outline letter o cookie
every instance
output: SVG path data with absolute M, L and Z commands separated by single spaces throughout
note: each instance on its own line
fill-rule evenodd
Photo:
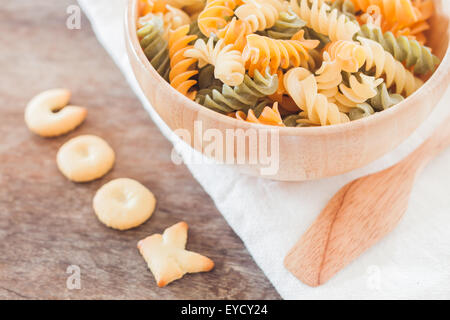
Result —
M 57 164 L 60 171 L 69 179 L 75 182 L 85 182 L 94 180 L 103 176 L 113 167 L 115 156 L 113 149 L 101 138 L 93 135 L 81 135 L 66 142 L 59 150 L 57 154 Z
M 93 208 L 99 220 L 107 226 L 119 230 L 125 230 L 136 227 L 140 225 L 150 218 L 155 208 L 156 200 L 153 194 L 144 186 L 135 180 L 126 178 L 120 178 L 111 181 L 101 187 L 97 192 L 93 200 Z
M 55 137 L 66 133 L 74 129 L 82 123 L 86 117 L 87 111 L 84 107 L 74 106 L 66 106 L 70 99 L 71 93 L 68 89 L 52 89 L 41 93 L 34 97 L 28 104 L 25 110 L 25 121 L 30 131 L 44 137 Z

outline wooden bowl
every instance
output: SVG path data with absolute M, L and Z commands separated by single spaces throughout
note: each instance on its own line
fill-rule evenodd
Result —
M 389 109 L 366 118 L 344 124 L 321 127 L 291 128 L 279 128 L 277 142 L 279 149 L 279 170 L 268 175 L 260 170 L 268 165 L 263 163 L 253 164 L 248 163 L 238 166 L 242 172 L 276 180 L 297 181 L 316 179 L 341 174 L 363 166 L 391 151 L 407 138 L 427 117 L 439 101 L 449 85 L 450 77 L 449 69 L 450 61 L 448 46 L 450 37 L 449 23 L 450 13 L 450 0 L 435 0 L 436 13 L 430 22 L 431 30 L 428 34 L 429 44 L 442 62 L 430 79 L 419 90 L 399 104 Z M 129 0 L 126 16 L 126 40 L 129 59 L 137 79 L 145 95 L 158 114 L 172 130 L 182 129 L 194 137 L 194 123 L 200 123 L 204 132 L 209 129 L 214 129 L 225 137 L 227 129 L 244 129 L 239 134 L 244 136 L 248 129 L 267 129 L 267 126 L 248 123 L 212 111 L 190 100 L 171 87 L 153 68 L 142 51 L 136 33 L 136 24 L 138 17 L 137 0 Z M 200 138 L 197 136 L 186 141 L 204 153 L 205 142 L 202 147 L 193 140 Z M 276 146 L 269 143 L 269 148 L 276 153 Z M 234 145 L 234 159 L 239 155 Z M 248 146 L 244 151 L 247 159 L 249 154 Z

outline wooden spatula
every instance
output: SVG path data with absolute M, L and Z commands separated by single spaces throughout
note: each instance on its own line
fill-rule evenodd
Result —
M 326 282 L 344 267 L 388 233 L 395 227 L 407 209 L 410 193 L 416 177 L 430 160 L 450 145 L 450 116 L 444 122 L 428 140 L 406 158 L 397 164 L 383 171 L 357 179 L 343 187 L 329 202 L 317 219 L 286 256 L 284 263 L 286 268 L 305 284 L 312 286 L 318 286 Z

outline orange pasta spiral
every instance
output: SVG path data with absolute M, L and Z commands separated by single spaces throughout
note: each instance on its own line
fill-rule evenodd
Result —
M 378 21 L 384 32 L 391 31 L 397 36 L 404 35 L 412 38 L 416 38 L 419 42 L 424 43 L 426 39 L 422 32 L 430 28 L 426 20 L 431 17 L 434 10 L 434 6 L 432 0 L 351 0 L 355 6 L 355 10 L 361 10 L 364 12 L 375 16 L 375 21 Z M 367 18 L 367 14 L 364 13 L 362 21 L 365 22 Z
M 208 0 L 205 7 L 198 17 L 198 25 L 201 32 L 207 37 L 212 33 L 216 34 L 218 30 L 224 28 L 227 24 L 227 20 L 226 18 L 234 16 L 234 9 L 242 2 L 239 0 Z
M 269 67 L 271 74 L 275 74 L 279 68 L 286 69 L 292 66 L 297 67 L 310 58 L 308 51 L 308 49 L 313 49 L 319 45 L 319 41 L 315 40 L 301 40 L 300 38 L 297 40 L 280 40 L 254 34 L 247 35 L 247 45 L 244 50 L 243 55 L 244 59 L 247 63 L 246 66 L 251 77 L 256 69 L 262 73 Z
M 247 42 L 246 40 L 246 36 L 252 33 L 250 25 L 242 20 L 238 20 L 234 16 L 230 23 L 228 23 L 225 27 L 218 31 L 217 35 L 219 39 L 223 39 L 226 45 L 233 44 L 233 49 L 242 52 Z
M 417 13 L 415 9 L 410 0 L 351 0 L 354 4 L 356 10 L 361 10 L 367 12 L 368 8 L 374 5 L 379 7 L 386 23 L 393 25 L 397 23 L 405 26 L 410 25 L 418 20 Z
M 253 123 L 284 127 L 285 126 L 282 120 L 280 113 L 278 109 L 278 104 L 279 103 L 275 102 L 272 108 L 268 106 L 264 108 L 259 117 L 257 117 L 252 109 L 249 110 L 247 115 L 242 111 L 238 111 L 229 115 L 239 120 L 245 121 Z
M 273 94 L 268 97 L 273 101 L 277 102 L 280 106 L 283 109 L 290 112 L 294 112 L 298 111 L 298 108 L 293 100 L 288 94 L 287 90 L 284 86 L 284 73 L 281 69 L 277 71 L 278 81 L 278 86 L 277 91 Z
M 140 0 L 139 2 L 140 16 L 144 16 L 150 13 L 164 13 L 168 10 L 166 9 L 167 1 L 165 0 Z
M 189 25 L 185 25 L 169 32 L 169 45 L 168 43 L 171 69 L 169 76 L 170 84 L 178 91 L 192 100 L 194 100 L 196 96 L 196 91 L 190 91 L 191 89 L 198 81 L 191 79 L 194 75 L 198 74 L 198 70 L 193 70 L 193 66 L 198 60 L 193 58 L 185 58 L 184 53 L 193 46 L 188 45 L 198 37 L 194 35 L 188 35 L 189 31 Z

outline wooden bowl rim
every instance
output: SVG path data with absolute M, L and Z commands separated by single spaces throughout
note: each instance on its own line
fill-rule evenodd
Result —
M 377 112 L 370 116 L 346 123 L 325 126 L 311 127 L 278 127 L 252 123 L 241 121 L 209 109 L 191 100 L 173 88 L 156 70 L 150 63 L 144 53 L 140 45 L 136 30 L 138 16 L 137 12 L 138 4 L 138 0 L 128 0 L 125 16 L 125 30 L 127 38 L 126 41 L 131 41 L 131 46 L 134 56 L 145 70 L 160 79 L 166 89 L 171 90 L 173 94 L 178 95 L 185 103 L 186 108 L 209 118 L 212 118 L 225 124 L 232 128 L 238 127 L 244 129 L 248 129 L 252 128 L 270 130 L 279 130 L 279 136 L 312 136 L 334 134 L 342 133 L 346 131 L 362 129 L 370 126 L 374 126 L 390 117 L 394 117 L 398 113 L 409 107 L 409 103 L 432 91 L 448 72 L 450 64 L 450 40 L 448 46 L 439 66 L 425 84 L 410 96 L 396 105 L 388 109 L 381 112 Z

